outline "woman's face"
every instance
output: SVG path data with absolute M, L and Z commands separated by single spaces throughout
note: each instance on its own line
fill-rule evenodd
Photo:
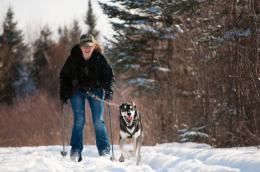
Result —
M 90 58 L 92 53 L 94 49 L 94 44 L 90 44 L 86 46 L 80 46 L 81 50 L 83 54 L 83 56 L 86 60 Z

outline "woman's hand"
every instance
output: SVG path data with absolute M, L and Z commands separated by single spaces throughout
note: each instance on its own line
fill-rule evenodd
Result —
M 105 90 L 105 98 L 103 99 L 110 101 L 112 100 L 113 92 L 112 90 Z

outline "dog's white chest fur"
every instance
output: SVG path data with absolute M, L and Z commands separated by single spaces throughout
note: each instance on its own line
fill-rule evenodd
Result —
M 129 129 L 127 128 L 128 131 L 129 133 L 122 131 L 121 129 L 120 132 L 120 136 L 123 138 L 127 138 L 132 135 L 129 134 L 130 133 L 133 133 L 135 129 L 135 127 L 131 128 L 133 129 Z M 142 130 L 139 130 L 133 135 L 132 136 L 133 138 L 137 138 L 139 135 L 140 137 L 141 131 Z
M 136 139 L 139 135 L 140 137 L 141 131 L 141 130 L 139 130 L 133 135 L 133 139 L 134 137 Z
M 120 130 L 120 134 L 121 138 L 125 139 L 126 138 L 130 135 L 129 134 Z

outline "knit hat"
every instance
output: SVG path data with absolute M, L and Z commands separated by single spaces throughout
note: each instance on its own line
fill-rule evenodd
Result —
M 91 34 L 84 34 L 80 37 L 80 41 L 79 45 L 82 46 L 88 46 L 91 44 L 89 43 L 94 43 L 95 39 L 94 38 Z

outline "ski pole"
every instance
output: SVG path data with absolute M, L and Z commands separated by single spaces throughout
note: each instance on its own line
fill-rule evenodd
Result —
M 62 110 L 61 108 L 62 112 L 62 119 L 63 117 L 62 122 L 62 136 L 63 148 L 61 152 L 61 154 L 64 158 L 67 154 L 67 153 L 65 149 L 65 138 L 66 140 L 65 136 L 66 138 L 65 133 L 65 114 L 66 116 L 64 108 L 64 104 L 62 104 L 61 106 Z
M 111 155 L 110 160 L 112 160 L 113 162 L 114 158 L 114 154 L 113 143 L 113 139 L 112 128 L 111 115 L 110 110 L 110 106 L 108 102 L 108 109 L 110 124 L 110 129 L 111 139 L 112 153 L 112 157 Z

